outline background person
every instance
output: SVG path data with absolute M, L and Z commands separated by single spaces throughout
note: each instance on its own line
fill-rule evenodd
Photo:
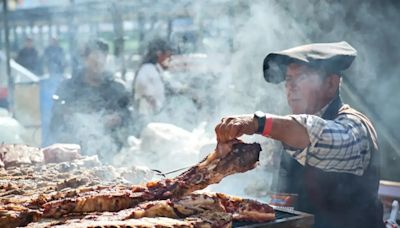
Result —
M 33 73 L 39 76 L 42 74 L 41 63 L 39 59 L 39 57 L 38 52 L 34 46 L 33 40 L 30 38 L 26 38 L 24 45 L 24 47 L 19 51 L 16 60 L 17 64 L 18 63 Z
M 83 67 L 79 69 L 77 74 L 61 83 L 54 96 L 55 100 L 53 108 L 53 113 L 50 125 L 50 132 L 54 142 L 59 143 L 76 143 L 82 146 L 83 154 L 98 154 L 103 161 L 106 161 L 112 154 L 117 153 L 126 141 L 127 133 L 127 128 L 130 123 L 129 98 L 129 94 L 123 84 L 115 79 L 111 73 L 105 70 L 106 59 L 108 54 L 109 48 L 108 44 L 100 39 L 96 39 L 87 43 L 84 49 L 83 56 Z
M 172 53 L 172 49 L 168 42 L 162 39 L 153 39 L 148 45 L 147 50 L 140 67 L 133 82 L 134 96 L 134 101 L 138 112 L 142 115 L 153 115 L 159 112 L 163 106 L 166 98 L 166 91 L 163 76 L 164 70 L 168 69 L 168 62 Z
M 52 76 L 63 75 L 66 64 L 65 55 L 63 48 L 60 46 L 58 38 L 54 37 L 50 40 L 50 45 L 45 48 L 43 55 L 43 60 L 45 67 L 46 65 L 47 70 L 51 77 Z

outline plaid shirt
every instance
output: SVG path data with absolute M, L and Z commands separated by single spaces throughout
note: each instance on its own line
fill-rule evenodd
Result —
M 326 110 L 329 104 L 319 112 L 314 115 L 301 114 L 299 115 L 291 115 L 292 118 L 305 127 L 308 133 L 311 144 L 303 150 L 296 150 L 286 149 L 286 151 L 300 163 L 303 165 L 307 164 L 325 171 L 347 173 L 362 176 L 368 165 L 371 157 L 370 143 L 367 129 L 358 118 L 353 115 L 345 114 L 338 115 L 334 120 L 325 120 L 320 117 Z

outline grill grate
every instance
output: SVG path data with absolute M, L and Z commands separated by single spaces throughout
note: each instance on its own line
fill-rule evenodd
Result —
M 293 210 L 289 210 L 279 209 L 275 208 L 275 213 L 276 219 L 272 221 L 263 223 L 247 222 L 235 222 L 233 223 L 233 227 L 237 228 L 242 227 L 293 227 L 294 224 L 296 224 L 296 227 L 311 227 L 314 221 L 313 215 L 308 214 L 300 212 Z

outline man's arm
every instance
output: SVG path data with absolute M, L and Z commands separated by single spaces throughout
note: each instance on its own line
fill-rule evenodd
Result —
M 306 128 L 300 124 L 292 118 L 288 116 L 273 116 L 272 119 L 272 125 L 274 128 L 273 132 L 271 129 L 269 137 L 280 141 L 292 147 L 302 149 L 306 148 L 310 143 L 310 139 Z
M 348 115 L 342 115 L 334 120 L 325 120 L 317 116 L 311 115 L 293 115 L 289 116 L 270 116 L 272 119 L 272 128 L 268 137 L 281 141 L 285 144 L 298 149 L 296 152 L 289 153 L 297 160 L 304 165 L 306 161 L 310 165 L 321 169 L 327 171 L 351 173 L 358 175 L 362 175 L 370 160 L 369 143 L 367 130 L 360 120 L 355 117 Z M 245 116 L 230 117 L 222 119 L 221 123 L 216 126 L 217 141 L 221 142 L 225 142 L 238 137 L 244 134 L 254 134 L 258 128 L 257 120 L 251 115 L 243 115 Z
M 367 130 L 362 121 L 353 115 L 347 114 L 338 116 L 335 120 L 325 120 L 317 116 L 309 115 L 296 115 L 290 116 L 306 129 L 309 136 L 310 144 L 306 149 L 297 154 L 291 155 L 300 162 L 305 159 L 309 165 L 319 168 L 325 171 L 349 173 L 357 175 L 362 175 L 369 163 L 371 158 L 370 141 Z
M 272 127 L 269 137 L 280 141 L 292 147 L 299 148 L 303 149 L 307 147 L 310 143 L 309 137 L 307 131 L 304 126 L 300 124 L 295 120 L 289 116 L 282 116 L 270 115 L 269 118 L 272 118 Z M 243 115 L 239 116 L 236 116 L 224 118 L 222 119 L 220 124 L 217 125 L 215 129 L 217 136 L 217 140 L 220 142 L 226 142 L 246 134 L 250 135 L 255 134 L 258 128 L 258 124 L 256 119 L 251 115 Z

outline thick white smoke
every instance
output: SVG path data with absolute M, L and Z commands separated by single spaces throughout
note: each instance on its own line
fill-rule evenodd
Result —
M 214 127 L 223 116 L 250 113 L 259 110 L 276 114 L 289 114 L 282 85 L 267 84 L 262 77 L 262 60 L 270 52 L 284 49 L 310 42 L 330 42 L 346 40 L 358 50 L 358 56 L 352 67 L 347 73 L 348 79 L 373 109 L 379 112 L 378 116 L 387 128 L 397 122 L 399 114 L 397 108 L 400 104 L 398 99 L 399 71 L 398 64 L 400 45 L 397 41 L 400 36 L 398 7 L 393 7 L 388 3 L 382 4 L 360 0 L 348 2 L 341 1 L 291 0 L 216 1 L 182 1 L 177 7 L 177 15 L 188 15 L 193 18 L 194 28 L 199 30 L 200 45 L 197 50 L 202 56 L 200 63 L 203 67 L 195 72 L 175 74 L 171 71 L 168 80 L 177 86 L 182 93 L 170 99 L 163 113 L 156 117 L 154 121 L 174 124 L 184 129 L 169 132 L 167 137 L 155 138 L 153 146 L 148 138 L 143 151 L 141 139 L 131 139 L 131 143 L 119 155 L 104 154 L 105 158 L 119 165 L 135 165 L 135 161 L 150 168 L 155 167 L 167 171 L 186 166 L 212 150 L 215 145 Z M 211 189 L 239 195 L 247 195 L 256 196 L 269 191 L 274 173 L 270 170 L 278 164 L 271 164 L 275 153 L 279 151 L 279 144 L 265 138 L 247 137 L 245 141 L 257 141 L 263 145 L 260 168 L 242 175 L 234 175 Z M 170 5 L 164 2 L 163 5 L 149 4 L 147 10 L 149 21 L 144 24 L 147 34 L 164 36 L 167 23 L 156 23 L 169 9 Z M 112 143 L 105 137 L 99 137 L 104 129 L 90 128 L 100 121 L 96 118 L 89 120 L 85 117 L 81 116 L 76 119 L 77 126 L 83 126 L 81 134 L 96 134 L 99 142 L 91 145 L 93 151 L 100 149 L 114 150 Z M 161 140 L 177 143 L 187 140 L 178 145 L 185 147 L 180 160 L 178 148 Z M 399 135 L 399 130 L 393 127 L 389 130 Z M 354 102 L 345 100 L 357 108 L 361 106 Z M 183 159 L 188 155 L 191 150 L 193 159 Z M 182 137 L 184 131 L 191 136 Z M 155 157 L 148 158 L 150 151 Z M 156 33 L 162 30 L 161 34 Z M 134 36 L 138 34 L 128 34 Z

